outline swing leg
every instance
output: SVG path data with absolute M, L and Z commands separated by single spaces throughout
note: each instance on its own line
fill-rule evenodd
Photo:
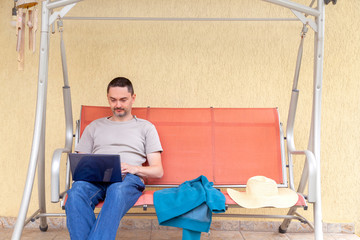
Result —
M 12 240 L 16 240 L 20 239 L 24 227 L 26 223 L 25 219 L 27 214 L 30 201 L 37 166 L 39 158 L 41 159 L 39 168 L 43 173 L 44 165 L 44 153 L 39 154 L 44 151 L 45 147 L 44 143 L 45 129 L 45 120 L 46 98 L 48 74 L 49 36 L 49 26 L 48 22 L 49 16 L 49 11 L 47 7 L 48 1 L 42 1 L 42 13 L 41 34 L 40 57 L 39 65 L 38 88 L 37 101 L 34 132 L 27 177 L 22 200 L 16 223 L 13 231 Z M 45 207 L 44 190 L 40 202 L 41 207 L 40 211 L 45 211 L 44 205 Z M 42 218 L 40 227 L 44 229 L 47 226 L 45 218 Z M 44 184 L 44 174 L 40 173 L 41 177 L 42 184 Z M 44 189 L 42 185 L 39 188 Z
M 45 116 L 46 114 L 44 110 L 43 121 L 43 128 L 41 136 L 41 142 L 39 151 L 38 166 L 38 188 L 39 208 L 39 214 L 46 213 L 46 209 L 45 190 L 45 129 Z M 47 231 L 48 227 L 47 221 L 46 217 L 40 217 L 40 222 L 39 229 L 42 231 Z

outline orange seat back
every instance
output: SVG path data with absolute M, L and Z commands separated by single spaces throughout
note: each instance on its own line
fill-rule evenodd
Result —
M 202 175 L 206 177 L 216 185 L 246 185 L 246 181 L 251 177 L 257 175 L 265 176 L 275 180 L 279 184 L 284 184 L 283 171 L 285 165 L 282 161 L 282 154 L 280 128 L 277 108 L 133 108 L 133 114 L 140 118 L 148 120 L 156 126 L 163 147 L 162 160 L 165 175 L 160 179 L 148 179 L 147 184 L 152 185 L 177 185 Z M 101 117 L 111 116 L 112 112 L 109 107 L 82 106 L 80 126 L 81 133 L 90 122 Z

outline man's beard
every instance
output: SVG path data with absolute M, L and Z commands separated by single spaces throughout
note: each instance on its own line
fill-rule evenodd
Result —
M 127 115 L 127 111 L 125 109 L 121 108 L 114 108 L 113 111 L 114 115 L 118 117 L 123 117 Z M 116 110 L 123 110 L 123 113 L 117 113 Z

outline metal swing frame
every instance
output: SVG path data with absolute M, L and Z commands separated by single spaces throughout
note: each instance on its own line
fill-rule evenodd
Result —
M 316 169 L 316 186 L 308 186 L 315 190 L 309 202 L 313 203 L 314 213 L 314 222 L 315 240 L 323 240 L 322 221 L 320 155 L 321 105 L 324 51 L 325 5 L 324 0 L 312 0 L 310 7 L 287 0 L 262 0 L 290 9 L 296 17 L 291 19 L 272 18 L 135 18 L 114 17 L 116 18 L 70 17 L 64 17 L 80 0 L 59 0 L 55 1 L 45 0 L 42 4 L 41 11 L 42 15 L 41 28 L 40 56 L 38 74 L 38 86 L 35 122 L 32 144 L 27 176 L 21 204 L 12 237 L 13 240 L 20 239 L 24 227 L 31 219 L 40 218 L 40 230 L 47 231 L 47 217 L 61 216 L 64 214 L 52 214 L 46 213 L 45 189 L 45 133 L 49 53 L 50 27 L 57 19 L 90 20 L 126 20 L 159 21 L 300 21 L 304 24 L 302 40 L 299 49 L 289 110 L 286 134 L 287 140 L 289 165 L 292 164 L 291 156 L 299 154 L 304 155 L 308 158 L 315 157 Z M 299 91 L 297 87 L 302 54 L 302 43 L 308 26 L 314 30 L 314 61 L 313 84 L 313 97 L 310 134 L 307 151 L 297 151 L 294 144 L 293 130 Z M 63 42 L 61 41 L 64 81 L 63 93 L 65 110 L 66 130 L 65 147 L 54 152 L 54 156 L 72 152 L 73 134 L 73 123 L 70 87 L 68 81 L 66 60 Z M 27 219 L 27 215 L 37 168 L 38 174 L 39 209 Z M 298 190 L 303 190 L 306 185 L 308 170 L 305 164 Z M 285 219 L 279 229 L 286 229 L 292 219 Z M 290 208 L 288 215 L 293 215 L 296 209 Z M 316 7 L 311 7 L 314 2 L 318 3 Z M 294 184 L 290 182 L 290 187 L 294 189 Z M 63 8 L 59 11 L 53 11 L 58 8 Z M 62 26 L 60 25 L 59 30 L 61 34 Z M 315 19 L 308 18 L 309 15 Z

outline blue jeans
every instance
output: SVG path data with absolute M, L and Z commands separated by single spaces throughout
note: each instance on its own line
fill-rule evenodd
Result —
M 99 239 L 115 239 L 118 227 L 122 218 L 126 213 L 136 202 L 141 195 L 145 187 L 145 186 L 138 176 L 130 174 L 127 174 L 123 181 L 124 182 L 112 183 L 93 183 L 82 181 L 73 182 L 72 188 L 68 192 L 68 198 L 65 207 L 67 218 L 67 226 L 72 240 Z M 94 210 L 95 206 L 101 201 L 105 202 L 97 218 L 95 217 Z

